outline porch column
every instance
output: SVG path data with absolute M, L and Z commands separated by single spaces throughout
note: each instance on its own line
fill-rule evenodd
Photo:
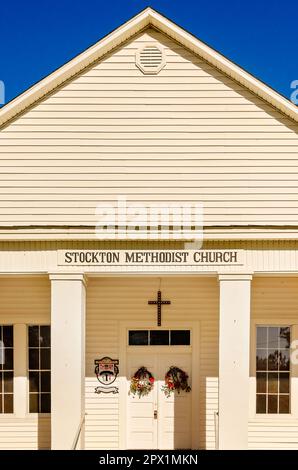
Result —
M 51 286 L 51 435 L 52 449 L 64 449 L 68 450 L 73 448 L 85 411 L 84 383 L 85 379 L 85 279 L 83 274 L 50 274 Z M 84 448 L 83 428 L 76 449 Z
M 250 311 L 251 275 L 243 274 L 227 274 L 219 275 L 220 295 L 219 344 L 219 418 L 218 441 L 219 449 L 247 449 L 248 445 L 249 387 L 249 360 L 250 338 Z

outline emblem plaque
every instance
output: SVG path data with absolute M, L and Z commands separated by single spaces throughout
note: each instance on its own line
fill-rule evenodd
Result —
M 95 393 L 99 394 L 102 393 L 111 393 L 115 394 L 120 392 L 117 386 L 111 386 L 115 381 L 119 373 L 119 369 L 118 367 L 119 363 L 119 359 L 112 359 L 109 357 L 103 357 L 103 358 L 95 360 L 95 373 L 98 380 L 102 386 L 95 387 Z

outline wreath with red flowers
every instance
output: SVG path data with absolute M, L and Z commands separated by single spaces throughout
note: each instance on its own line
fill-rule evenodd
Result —
M 140 399 L 143 396 L 148 395 L 153 388 L 155 379 L 154 378 L 150 371 L 149 372 L 147 368 L 143 367 L 140 367 L 136 372 L 131 379 L 130 388 L 129 394 L 138 395 Z
M 172 365 L 166 374 L 165 379 L 165 384 L 162 388 L 166 396 L 166 397 L 170 397 L 176 390 L 179 394 L 181 391 L 189 392 L 192 390 L 188 383 L 188 375 L 181 369 Z

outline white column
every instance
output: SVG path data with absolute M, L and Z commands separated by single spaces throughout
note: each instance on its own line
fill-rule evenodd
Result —
M 85 412 L 85 398 L 84 393 L 85 383 L 85 281 L 84 274 L 50 274 L 51 286 L 51 427 L 52 449 L 72 449 L 81 422 Z M 76 448 L 84 448 L 83 432 Z
M 249 358 L 250 336 L 250 313 L 251 275 L 243 274 L 219 275 L 220 292 L 219 347 L 219 432 L 218 440 L 220 449 L 247 449 L 248 445 L 249 388 Z

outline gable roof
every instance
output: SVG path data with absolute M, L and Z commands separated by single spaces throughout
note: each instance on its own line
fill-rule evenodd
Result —
M 295 105 L 265 84 L 189 33 L 153 9 L 148 7 L 98 42 L 43 79 L 0 109 L 0 126 L 2 126 L 59 86 L 77 74 L 109 52 L 145 28 L 152 27 L 160 31 L 176 41 L 234 80 L 298 123 L 298 109 Z

